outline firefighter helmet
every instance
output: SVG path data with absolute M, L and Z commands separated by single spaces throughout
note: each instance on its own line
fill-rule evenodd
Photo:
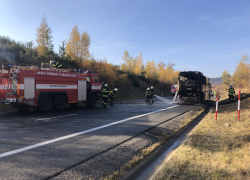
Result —
M 108 87 L 108 84 L 103 85 L 106 87 Z
M 230 88 L 233 88 L 232 84 L 231 86 L 230 84 Z
M 116 91 L 118 91 L 118 88 L 113 89 Z
M 147 89 L 148 90 L 150 90 L 149 86 Z
M 151 86 L 151 89 L 153 89 L 153 86 Z

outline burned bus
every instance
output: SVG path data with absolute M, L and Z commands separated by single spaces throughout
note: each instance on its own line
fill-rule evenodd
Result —
M 180 72 L 178 76 L 178 91 L 179 97 L 180 99 L 189 100 L 194 100 L 200 102 L 210 99 L 211 93 L 211 85 L 208 77 L 204 76 L 201 72 L 197 71 L 187 71 L 183 72 Z

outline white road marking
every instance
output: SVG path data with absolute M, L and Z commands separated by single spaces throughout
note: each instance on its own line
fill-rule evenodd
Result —
M 73 116 L 74 115 L 78 115 L 76 114 L 71 114 L 67 115 L 59 116 L 46 118 L 37 119 L 34 121 L 39 121 L 53 119 L 63 117 Z
M 0 154 L 0 158 L 1 158 L 12 155 L 26 151 L 32 149 L 42 146 L 57 142 L 63 140 L 77 136 L 91 132 L 101 129 L 118 124 L 124 122 L 141 117 L 155 113 L 163 111 L 179 106 L 180 105 L 174 105 L 176 106 L 167 107 L 169 108 L 162 109 L 155 111 L 140 115 L 132 117 L 122 120 L 108 124 L 104 125 L 94 128 L 87 130 L 61 137 L 46 141 L 44 141 L 44 142 L 32 145 L 18 149 L 3 153 Z

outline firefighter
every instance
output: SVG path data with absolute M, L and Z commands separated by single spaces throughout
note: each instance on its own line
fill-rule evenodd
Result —
M 233 99 L 234 101 L 235 90 L 234 90 L 232 85 L 230 85 L 230 89 L 228 90 L 229 94 L 228 94 L 230 102 L 232 102 Z
M 152 102 L 154 102 L 153 99 L 154 92 L 153 87 L 154 86 L 151 86 L 150 93 L 150 98 Z
M 118 90 L 118 88 L 114 88 L 116 89 L 110 91 L 109 96 L 110 101 L 110 105 L 113 105 L 113 100 L 116 99 L 116 93 Z
M 118 90 L 118 88 L 115 88 L 113 92 L 114 94 L 114 99 L 116 99 L 116 94 Z
M 113 101 L 114 97 L 115 93 L 114 95 L 114 90 L 111 90 L 109 94 L 110 105 L 113 105 Z
M 103 102 L 102 103 L 102 107 L 106 108 L 107 107 L 106 103 L 107 105 L 107 101 L 109 93 L 108 84 L 105 84 L 101 92 L 102 94 Z
M 150 88 L 148 87 L 145 93 L 145 98 L 147 103 L 150 97 Z
M 63 66 L 62 65 L 62 64 L 58 62 L 53 61 L 53 67 L 58 69 Z

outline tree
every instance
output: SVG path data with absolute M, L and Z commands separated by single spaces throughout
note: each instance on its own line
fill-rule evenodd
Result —
M 224 70 L 221 77 L 222 77 L 222 81 L 224 85 L 225 84 L 227 86 L 229 86 L 230 80 L 230 74 L 225 70 Z
M 155 79 L 157 77 L 156 74 L 157 68 L 156 70 L 156 65 L 154 61 L 155 60 L 149 61 L 148 59 L 146 66 L 145 71 L 146 69 L 146 72 L 145 77 L 151 79 Z
M 26 47 L 25 47 L 24 51 L 20 51 L 19 54 L 20 61 L 21 63 L 30 64 L 37 64 L 37 52 L 33 49 L 33 45 L 34 45 L 33 41 L 29 41 L 31 42 L 26 43 Z
M 249 60 L 249 57 L 245 55 L 244 54 L 241 60 L 236 68 L 236 69 L 233 76 L 234 76 L 233 78 L 236 84 L 240 86 L 245 86 L 250 85 L 250 65 L 247 61 Z
M 36 41 L 38 45 L 37 49 L 39 57 L 40 56 L 47 56 L 49 51 L 53 51 L 53 47 L 54 45 L 52 43 L 52 32 L 48 25 L 45 15 L 42 18 L 42 20 L 39 27 L 36 30 Z
M 66 45 L 65 41 L 62 41 L 62 45 L 60 45 L 59 50 L 59 56 L 64 57 L 65 57 L 66 52 L 65 51 L 65 45 Z
M 89 52 L 90 38 L 87 32 L 80 33 L 77 26 L 75 26 L 72 30 L 68 42 L 67 40 L 66 49 L 66 55 L 70 56 L 71 58 L 71 60 L 78 61 L 76 62 L 81 63 L 88 60 L 90 56 Z
M 157 73 L 159 77 L 159 81 L 163 83 L 165 83 L 166 79 L 165 78 L 165 69 L 164 69 L 166 65 L 165 63 L 161 62 L 159 62 L 157 66 L 158 70 L 157 69 Z
M 135 66 L 134 71 L 136 75 L 141 75 L 141 74 L 143 70 L 143 62 L 142 53 L 140 53 L 138 58 L 134 58 L 136 59 L 135 64 Z

